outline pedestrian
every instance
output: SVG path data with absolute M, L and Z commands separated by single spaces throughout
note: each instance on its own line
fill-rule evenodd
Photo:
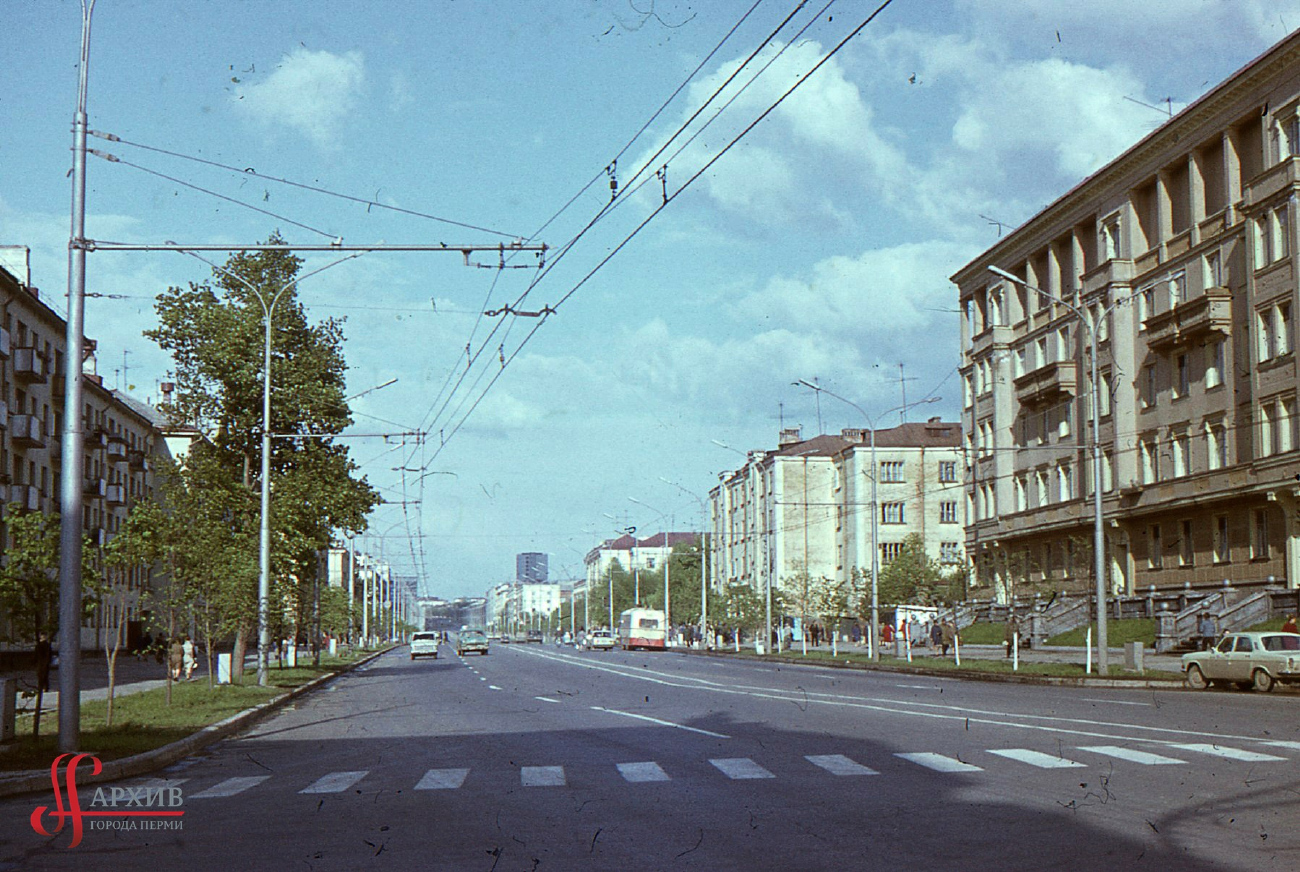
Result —
M 895 630 L 893 624 L 889 622 L 885 622 L 882 626 L 881 635 L 881 640 L 883 644 L 891 644 L 894 642 L 895 634 Z
M 1200 639 L 1200 647 L 1202 651 L 1210 650 L 1213 646 L 1217 634 L 1216 629 L 1215 622 L 1211 616 L 1209 611 L 1203 611 L 1197 625 L 1197 632 Z
M 954 623 L 950 620 L 946 620 L 942 623 L 941 630 L 941 636 L 942 656 L 946 657 L 949 648 L 953 646 L 956 638 L 956 628 Z
M 942 642 L 942 627 L 937 620 L 931 623 L 929 636 L 931 648 L 939 648 Z M 943 651 L 946 655 L 946 646 Z
M 1019 633 L 1019 624 L 1017 616 L 1012 612 L 1006 624 L 1004 631 L 1004 638 L 1006 649 L 1006 657 L 1011 658 L 1013 647 L 1016 643 Z
M 1281 632 L 1294 633 L 1300 632 L 1297 628 L 1297 623 L 1295 615 L 1287 615 L 1286 619 L 1281 628 Z
M 913 647 L 918 644 L 923 644 L 925 639 L 922 626 L 918 618 L 913 618 L 908 622 L 907 629 L 908 630 L 907 637 L 909 647 Z
M 38 633 L 34 649 L 37 686 L 38 690 L 42 692 L 49 691 L 49 675 L 53 660 L 52 647 L 44 632 Z
M 850 634 L 852 643 L 857 646 L 861 641 L 861 627 L 855 622 L 851 628 Z
M 187 637 L 185 637 L 182 646 L 182 661 L 186 680 L 192 680 L 192 674 L 196 665 L 193 642 Z
M 179 680 L 183 665 L 184 651 L 182 643 L 179 638 L 174 638 L 171 643 L 169 649 L 169 673 L 173 681 Z

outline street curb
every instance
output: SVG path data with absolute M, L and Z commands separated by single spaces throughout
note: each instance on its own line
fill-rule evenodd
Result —
M 1088 678 L 1080 677 L 1004 674 L 962 669 L 944 670 L 927 668 L 864 663 L 853 661 L 835 661 L 819 660 L 812 662 L 803 659 L 781 655 L 749 655 L 742 651 L 741 656 L 748 660 L 806 667 L 825 667 L 944 678 L 955 678 L 1000 683 L 1033 684 L 1074 687 L 1187 690 L 1182 681 L 1135 678 Z M 686 650 L 687 654 L 724 658 L 736 656 L 734 652 L 700 651 Z
M 314 690 L 334 679 L 367 664 L 394 649 L 388 648 L 350 664 L 336 672 L 320 676 L 279 696 L 206 727 L 184 738 L 147 752 L 103 763 L 100 775 L 90 775 L 88 769 L 84 774 L 79 770 L 77 777 L 78 786 L 116 780 L 144 774 L 171 764 L 205 747 L 239 732 L 279 709 L 289 702 Z M 0 777 L 0 797 L 10 797 L 49 789 L 51 776 L 49 770 L 31 770 Z

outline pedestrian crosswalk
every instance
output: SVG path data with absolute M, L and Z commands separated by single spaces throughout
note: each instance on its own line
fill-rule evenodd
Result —
M 1104 744 L 1063 747 L 1056 754 L 1028 748 L 994 748 L 951 755 L 928 751 L 895 752 L 870 766 L 845 754 L 814 754 L 792 759 L 778 756 L 760 761 L 750 757 L 712 757 L 695 765 L 647 760 L 613 763 L 614 782 L 636 785 L 671 782 L 700 777 L 701 770 L 730 781 L 760 781 L 799 776 L 875 776 L 898 773 L 903 763 L 946 775 L 977 776 L 1004 764 L 1050 770 L 1122 765 L 1149 766 L 1183 765 L 1205 759 L 1251 764 L 1288 762 L 1290 757 L 1210 743 L 1149 743 L 1140 748 Z M 605 767 L 597 763 L 572 767 L 550 764 L 512 766 L 504 773 L 487 766 L 478 771 L 468 767 L 427 769 L 412 786 L 415 791 L 456 790 L 473 784 L 498 783 L 506 772 L 522 787 L 541 789 L 591 785 L 606 777 L 599 774 Z M 229 777 L 204 786 L 202 777 L 183 779 L 147 779 L 136 783 L 136 787 L 153 784 L 186 785 L 185 800 L 224 798 L 271 786 L 272 775 Z M 310 782 L 290 785 L 298 794 L 340 794 L 353 790 L 364 793 L 367 781 L 388 783 L 394 776 L 369 770 L 346 770 L 323 773 Z M 1272 742 L 1269 750 L 1277 750 L 1279 743 Z M 194 785 L 203 787 L 196 792 L 188 792 Z

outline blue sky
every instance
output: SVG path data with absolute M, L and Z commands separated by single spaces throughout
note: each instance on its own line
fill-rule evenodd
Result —
M 558 249 L 602 216 L 530 291 L 520 309 L 559 306 L 547 319 L 478 317 L 524 294 L 537 269 L 466 269 L 458 254 L 370 254 L 308 278 L 298 292 L 314 317 L 345 317 L 350 391 L 399 380 L 354 402 L 358 433 L 428 432 L 428 438 L 360 438 L 349 442 L 365 474 L 394 504 L 374 513 L 369 546 L 436 596 L 474 595 L 513 575 L 517 551 L 548 551 L 553 577 L 580 573 L 582 554 L 626 522 L 646 533 L 699 526 L 699 503 L 665 478 L 701 496 L 742 459 L 731 451 L 773 446 L 781 422 L 815 436 L 819 417 L 812 396 L 790 382 L 813 378 L 875 414 L 900 404 L 899 363 L 909 397 L 941 396 L 926 412 L 954 420 L 959 410 L 957 317 L 948 275 L 1065 190 L 1300 25 L 1298 0 L 925 0 L 897 0 L 687 188 L 681 187 L 850 32 L 876 4 L 811 2 L 764 49 L 759 47 L 797 4 L 762 0 L 739 26 L 752 1 L 598 0 L 539 2 L 185 2 L 98 0 L 91 33 L 89 126 L 130 141 L 469 225 L 475 229 L 316 194 L 121 143 L 90 142 L 132 164 L 89 161 L 87 236 L 111 241 L 256 242 L 278 229 L 291 241 L 494 243 L 529 236 Z M 58 308 L 66 289 L 71 123 L 75 99 L 81 7 L 66 0 L 6 3 L 0 108 L 0 244 L 31 246 L 33 281 Z M 170 361 L 139 334 L 154 323 L 152 297 L 170 285 L 206 278 L 204 265 L 177 253 L 92 253 L 86 333 L 99 341 L 99 370 L 107 383 L 155 400 Z M 720 96 L 730 104 L 693 140 L 648 160 L 754 50 L 759 55 Z M 854 409 L 824 397 L 820 418 L 826 431 L 863 424 Z M 673 197 L 613 259 L 572 290 L 664 201 Z M 606 169 L 620 152 L 614 172 L 621 194 L 612 209 Z M 264 215 L 188 187 L 202 187 L 275 214 Z M 717 112 L 717 99 L 685 133 L 687 138 Z

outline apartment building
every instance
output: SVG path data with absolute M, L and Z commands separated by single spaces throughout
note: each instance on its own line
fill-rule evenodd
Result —
M 4 246 L 0 264 L 0 484 L 5 510 L 59 513 L 64 402 L 68 364 L 65 358 L 66 321 L 42 299 L 40 291 L 31 284 L 26 247 Z M 151 498 L 155 465 L 170 452 L 164 419 L 152 406 L 105 387 L 94 369 L 94 340 L 86 339 L 87 359 L 82 363 L 84 444 L 82 496 L 83 528 L 93 546 L 102 548 L 118 531 L 135 501 Z M 141 594 L 149 579 L 145 570 L 131 570 L 115 580 L 123 594 L 118 604 L 125 612 L 128 646 L 142 636 Z M 107 621 L 116 621 L 116 614 L 101 608 L 82 629 L 83 646 L 99 645 Z M 7 530 L 0 523 L 0 550 L 8 546 Z M 8 626 L 0 626 L 0 634 L 8 635 Z
M 811 576 L 849 582 L 855 572 L 871 572 L 872 518 L 877 517 L 876 540 L 880 566 L 888 565 L 900 552 L 907 537 L 919 533 L 929 555 L 952 567 L 964 563 L 963 536 L 965 516 L 962 494 L 964 473 L 960 424 L 933 418 L 924 423 L 908 423 L 875 432 L 876 471 L 872 471 L 871 430 L 853 429 L 803 440 L 798 429 L 782 430 L 776 450 L 750 452 L 743 467 L 720 475 L 720 484 L 710 491 L 710 584 L 715 588 L 738 581 L 760 591 L 806 572 Z M 873 505 L 871 485 L 874 477 L 877 497 Z
M 1300 543 L 1294 330 L 1298 285 L 1297 195 L 1300 191 L 1300 35 L 1291 35 L 1058 199 L 954 275 L 962 306 L 961 342 L 968 455 L 966 548 L 977 564 L 977 579 L 1005 597 L 1024 584 L 1083 589 L 1093 586 L 1092 533 L 1091 396 L 1097 396 L 1108 588 L 1115 592 L 1268 579 L 1300 585 Z M 1096 385 L 1090 378 L 1093 329 L 1098 349 Z M 989 266 L 1009 271 L 1018 281 L 1003 280 Z
M 603 586 L 603 580 L 616 560 L 625 571 L 632 572 L 636 570 L 661 571 L 671 554 L 674 547 L 680 544 L 695 544 L 700 536 L 695 532 L 667 532 L 639 539 L 631 535 L 625 535 L 605 541 L 585 554 L 586 586 L 594 590 Z

